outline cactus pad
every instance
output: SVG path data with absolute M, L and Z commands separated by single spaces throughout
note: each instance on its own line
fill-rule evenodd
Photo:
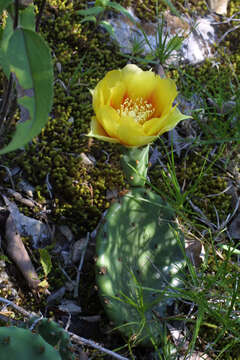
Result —
M 33 334 L 30 330 L 16 327 L 12 326 L 13 327 L 0 327 L 0 360 L 16 360 L 20 359 L 29 360 L 61 360 L 61 358 L 57 351 L 50 345 L 38 334 Z
M 71 351 L 71 344 L 69 334 L 63 329 L 59 326 L 59 324 L 53 321 L 46 318 L 42 318 L 42 319 L 38 321 L 35 328 L 34 328 L 43 338 L 46 341 L 51 345 L 53 346 L 57 346 L 58 349 L 62 360 L 71 360 L 75 359 Z M 32 318 L 29 324 L 30 326 L 36 320 L 35 316 L 34 318 Z
M 142 188 L 135 188 L 111 206 L 100 227 L 97 236 L 97 281 L 102 302 L 109 317 L 125 336 L 138 336 L 139 342 L 148 345 L 152 336 L 160 342 L 163 325 L 153 314 L 153 309 L 161 317 L 168 316 L 168 306 L 173 304 L 175 296 L 169 296 L 169 292 L 175 293 L 169 288 L 182 285 L 180 279 L 185 261 L 178 242 L 183 242 L 183 238 L 175 223 L 173 210 L 156 194 Z M 157 290 L 148 291 L 142 287 L 146 287 Z M 168 289 L 168 296 L 165 295 Z
M 149 145 L 143 147 L 139 148 L 131 148 L 121 147 L 122 154 L 120 158 L 121 166 L 126 178 L 127 182 L 132 186 L 145 186 L 145 179 L 147 175 L 148 165 L 149 149 Z

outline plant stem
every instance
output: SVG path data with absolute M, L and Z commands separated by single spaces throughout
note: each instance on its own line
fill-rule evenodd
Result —
M 15 0 L 15 11 L 14 18 L 14 22 L 13 26 L 14 30 L 16 29 L 18 25 L 18 21 L 19 7 L 19 0 Z
M 46 4 L 46 0 L 42 0 L 39 11 L 38 15 L 36 19 L 36 32 L 40 31 L 39 30 L 40 25 L 42 16 L 43 15 L 43 11 Z

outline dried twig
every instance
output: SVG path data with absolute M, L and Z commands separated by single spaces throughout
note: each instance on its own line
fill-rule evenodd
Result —
M 122 356 L 114 352 L 103 347 L 95 342 L 91 340 L 88 340 L 79 336 L 75 335 L 74 333 L 68 332 L 71 337 L 71 340 L 76 342 L 77 344 L 82 345 L 87 345 L 94 348 L 111 356 L 114 358 L 121 360 L 128 360 L 128 358 Z
M 84 260 L 87 247 L 89 239 L 89 235 L 91 234 L 87 233 L 86 242 L 83 250 L 82 251 L 80 262 L 78 268 L 76 281 L 76 285 L 74 289 L 74 298 L 77 298 L 78 296 L 78 291 L 80 279 L 80 276 Z
M 6 221 L 6 250 L 8 254 L 16 264 L 22 273 L 28 284 L 30 288 L 34 289 L 38 288 L 40 281 L 25 247 L 18 232 L 13 218 L 10 213 Z
M 116 359 L 123 360 L 129 360 L 129 359 L 118 354 L 113 351 L 107 349 L 103 347 L 95 342 L 91 340 L 86 339 L 66 330 L 65 330 L 70 336 L 72 341 L 82 346 L 83 344 L 94 348 L 102 352 L 111 356 Z M 2 302 L 12 307 L 16 310 L 23 314 L 25 316 L 29 318 L 30 318 L 37 315 L 35 313 L 31 313 L 22 308 L 11 301 L 0 297 L 0 302 Z M 7 322 L 6 316 L 4 320 L 5 321 Z M 40 318 L 39 322 L 41 320 L 41 316 Z M 35 320 L 38 321 L 38 319 Z M 10 320 L 12 319 L 7 319 Z
M 10 306 L 12 307 L 19 312 L 25 316 L 29 318 L 33 317 L 31 316 L 36 316 L 36 314 L 35 313 L 31 313 L 27 311 L 21 307 L 17 305 L 13 302 L 4 298 L 0 297 L 0 302 L 2 302 L 6 304 L 8 305 L 6 306 Z
M 225 38 L 230 32 L 235 31 L 239 28 L 240 28 L 240 25 L 236 26 L 230 29 L 223 34 L 221 38 L 217 41 L 217 45 L 219 45 Z
M 20 193 L 16 191 L 9 188 L 5 188 L 0 186 L 0 190 L 5 190 L 11 195 L 15 198 L 14 199 L 27 206 L 32 208 L 36 206 L 41 207 L 43 207 L 35 201 L 34 200 L 23 197 Z

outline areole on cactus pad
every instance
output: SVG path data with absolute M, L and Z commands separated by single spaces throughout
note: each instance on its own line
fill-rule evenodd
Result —
M 128 337 L 136 335 L 142 344 L 149 344 L 152 336 L 160 342 L 163 325 L 153 314 L 153 309 L 162 317 L 168 316 L 168 306 L 174 304 L 174 288 L 181 286 L 182 269 L 185 265 L 184 256 L 178 243 L 183 244 L 183 238 L 174 221 L 174 211 L 156 194 L 143 188 L 137 188 L 132 190 L 111 206 L 101 224 L 97 236 L 97 281 L 103 305 L 109 317 L 123 334 Z M 154 290 L 144 290 L 144 286 Z

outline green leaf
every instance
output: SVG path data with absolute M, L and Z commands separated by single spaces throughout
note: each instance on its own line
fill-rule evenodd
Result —
M 8 46 L 9 40 L 13 33 L 13 21 L 10 15 L 7 18 L 6 25 L 3 31 L 2 38 L 1 36 L 0 51 L 0 64 L 2 67 L 4 73 L 8 78 L 10 74 L 9 66 L 8 62 L 6 58 L 6 53 Z
M 97 21 L 95 16 L 86 16 L 85 18 L 80 21 L 80 23 L 87 22 L 87 21 L 96 23 L 96 21 Z
M 136 21 L 133 16 L 129 13 L 129 11 L 124 8 L 124 7 L 117 3 L 113 2 L 110 2 L 109 1 L 108 6 L 121 13 L 130 19 L 130 21 L 132 21 L 135 25 Z
M 41 37 L 40 35 L 30 30 L 19 28 L 14 31 L 9 41 L 6 56 L 10 66 L 10 71 L 15 75 L 17 84 L 18 96 L 18 103 L 24 107 L 29 114 L 29 119 L 22 123 L 17 124 L 14 136 L 10 144 L 0 151 L 0 155 L 17 149 L 25 145 L 34 137 L 38 135 L 47 122 L 49 113 L 51 109 L 53 96 L 53 66 L 49 47 Z
M 168 6 L 172 13 L 178 17 L 181 18 L 181 14 L 180 13 L 173 4 L 170 0 L 160 0 L 167 6 Z
M 8 6 L 14 2 L 14 0 L 1 0 L 0 5 L 0 16 L 2 12 L 2 11 L 8 7 Z
M 100 23 L 110 35 L 114 37 L 115 35 L 114 29 L 112 25 L 107 21 L 101 21 Z
M 104 8 L 101 6 L 95 6 L 97 7 L 92 7 L 88 9 L 80 10 L 76 11 L 76 15 L 77 14 L 85 16 L 92 16 L 90 15 L 96 16 L 100 14 L 100 13 L 104 11 Z
M 19 22 L 21 26 L 22 27 L 29 30 L 35 31 L 35 16 L 34 5 L 29 5 L 28 7 L 23 10 L 20 11 L 20 17 Z
M 6 25 L 4 29 L 1 37 L 0 50 L 0 64 L 2 67 L 4 73 L 8 78 L 10 74 L 10 73 L 8 61 L 6 58 L 6 53 L 8 46 L 9 40 L 14 31 L 13 28 L 13 21 L 10 15 L 7 18 Z M 28 29 L 34 31 L 35 29 L 35 18 L 34 5 L 31 5 L 24 9 L 25 10 L 20 10 L 19 13 L 19 23 L 23 28 Z
M 106 7 L 109 5 L 109 0 L 96 0 L 95 2 L 95 6 L 101 6 L 105 8 Z
M 44 248 L 43 249 L 39 249 L 40 259 L 41 264 L 44 272 L 45 277 L 47 277 L 50 272 L 52 268 L 52 264 L 51 257 L 48 250 Z

